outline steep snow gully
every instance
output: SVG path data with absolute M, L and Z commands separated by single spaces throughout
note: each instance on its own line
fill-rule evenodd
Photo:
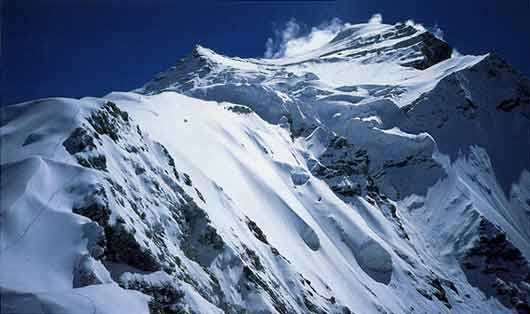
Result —
M 42 99 L 4 107 L 0 124 L 1 151 L 0 280 L 2 313 L 388 313 L 530 313 L 530 82 L 497 55 L 456 56 L 447 43 L 415 25 L 362 24 L 348 26 L 326 45 L 300 55 L 277 59 L 247 59 L 226 57 L 198 45 L 187 57 L 140 88 L 130 92 L 113 92 L 102 98 Z

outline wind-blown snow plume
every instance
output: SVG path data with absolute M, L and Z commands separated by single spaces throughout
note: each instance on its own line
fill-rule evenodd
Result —
M 377 13 L 373 15 L 372 16 L 368 21 L 369 24 L 382 24 L 383 20 L 382 14 L 378 13 Z
M 443 40 L 444 38 L 444 31 L 437 25 L 439 24 L 435 24 L 434 26 L 429 29 L 437 38 Z
M 295 56 L 318 48 L 329 42 L 330 40 L 348 24 L 342 22 L 339 18 L 334 18 L 330 21 L 325 22 L 316 27 L 312 27 L 309 32 L 304 32 L 305 25 L 299 23 L 293 18 L 284 25 L 283 29 L 277 30 L 275 32 L 274 38 L 268 38 L 266 45 L 265 58 L 277 58 Z

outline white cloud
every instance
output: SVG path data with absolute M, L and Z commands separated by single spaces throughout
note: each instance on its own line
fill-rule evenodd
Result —
M 293 18 L 285 24 L 282 30 L 276 30 L 274 38 L 268 38 L 265 45 L 266 50 L 264 54 L 266 58 L 276 58 L 296 56 L 321 47 L 333 39 L 337 33 L 341 31 L 345 26 L 350 25 L 343 23 L 340 19 L 335 18 L 328 22 L 325 22 L 318 26 L 314 27 L 313 26 L 309 32 L 304 31 L 304 25 L 300 24 Z
M 274 41 L 272 38 L 268 38 L 265 45 L 265 52 L 264 54 L 265 58 L 273 58 L 275 54 L 274 49 L 275 49 L 274 45 Z
M 369 24 L 382 24 L 383 20 L 382 14 L 378 13 L 377 13 L 373 15 L 372 16 L 368 21 Z

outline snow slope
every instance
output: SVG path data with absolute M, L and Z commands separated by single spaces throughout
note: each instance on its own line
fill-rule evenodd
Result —
M 360 24 L 347 27 L 329 43 L 306 54 L 282 59 L 246 59 L 226 57 L 199 46 L 187 57 L 134 92 L 114 92 L 102 98 L 50 98 L 4 107 L 1 120 L 1 199 L 0 278 L 2 313 L 495 313 L 528 313 L 530 309 L 530 83 L 496 55 L 453 57 L 449 46 L 429 33 L 408 25 Z

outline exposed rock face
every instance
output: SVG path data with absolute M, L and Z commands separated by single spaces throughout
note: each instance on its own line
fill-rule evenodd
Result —
M 183 303 L 185 294 L 169 275 L 163 272 L 155 272 L 149 275 L 143 275 L 127 273 L 119 278 L 119 283 L 122 287 L 139 291 L 148 295 L 152 298 L 149 304 L 149 314 L 174 314 L 181 313 L 186 310 Z
M 93 137 L 91 137 L 85 129 L 79 127 L 74 130 L 66 141 L 62 142 L 65 148 L 71 155 L 75 155 L 79 163 L 84 167 L 93 168 L 97 170 L 106 170 L 106 157 L 98 153 L 95 146 Z
M 107 283 L 112 283 L 112 280 L 108 271 L 104 266 L 89 255 L 81 255 L 74 269 L 73 278 L 73 287 L 76 288 Z
M 421 39 L 417 45 L 422 53 L 423 57 L 420 61 L 414 61 L 404 65 L 412 66 L 417 69 L 422 70 L 426 69 L 438 63 L 448 59 L 451 57 L 453 51 L 451 47 L 445 42 L 437 38 L 431 33 L 424 33 L 418 36 Z
M 524 314 L 529 312 L 530 306 L 530 297 L 528 289 L 530 282 L 530 263 L 525 259 L 520 250 L 507 240 L 505 233 L 483 217 L 480 222 L 479 233 L 479 237 L 475 241 L 472 246 L 461 259 L 462 266 L 470 283 L 479 288 L 489 297 L 495 297 L 508 307 L 512 307 L 516 309 L 518 313 Z
M 350 197 L 365 195 L 368 178 L 369 160 L 367 152 L 361 149 L 356 150 L 344 137 L 334 137 L 331 141 L 326 149 L 320 157 L 319 161 L 314 161 L 311 169 L 314 175 L 319 177 L 325 180 L 334 192 L 345 198 Z

